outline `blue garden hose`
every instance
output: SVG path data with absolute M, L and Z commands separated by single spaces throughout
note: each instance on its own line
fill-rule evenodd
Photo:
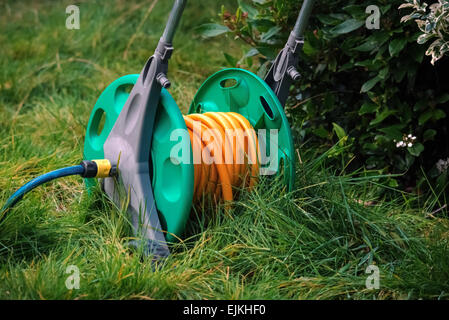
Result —
M 103 177 L 108 177 L 111 173 L 111 166 L 109 161 L 105 160 L 96 160 L 92 161 L 84 161 L 79 165 L 71 166 L 53 171 L 40 176 L 30 181 L 15 192 L 8 200 L 0 212 L 0 222 L 5 217 L 4 213 L 11 208 L 29 192 L 39 186 L 56 179 L 69 176 L 78 175 L 84 178 Z
M 47 182 L 60 178 L 75 175 L 80 175 L 84 173 L 84 167 L 80 165 L 75 166 L 67 167 L 50 172 L 40 176 L 32 180 L 23 186 L 19 189 L 9 198 L 4 206 L 1 211 L 3 212 L 8 209 L 14 206 L 18 201 L 22 199 L 24 195 L 39 186 Z

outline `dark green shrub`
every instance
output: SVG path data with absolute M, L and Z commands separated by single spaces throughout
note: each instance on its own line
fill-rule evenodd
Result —
M 415 21 L 401 22 L 401 17 L 409 13 L 407 9 L 399 10 L 402 0 L 386 1 L 322 1 L 317 1 L 305 39 L 306 41 L 299 68 L 303 76 L 293 89 L 286 111 L 291 117 L 296 138 L 301 143 L 307 141 L 309 145 L 323 151 L 347 135 L 339 142 L 346 145 L 345 162 L 355 167 L 360 166 L 383 173 L 407 173 L 400 178 L 388 181 L 391 186 L 401 185 L 404 189 L 417 190 L 426 183 L 426 178 L 438 179 L 439 192 L 445 188 L 447 173 L 441 174 L 436 167 L 437 161 L 448 158 L 449 152 L 446 110 L 449 102 L 449 88 L 447 78 L 448 62 L 445 57 L 432 67 L 429 57 L 425 56 L 426 47 L 416 42 L 421 33 Z M 203 26 L 201 32 L 206 36 L 225 34 L 241 39 L 251 47 L 240 59 L 224 54 L 231 66 L 237 65 L 251 69 L 263 76 L 270 62 L 283 46 L 294 24 L 302 1 L 298 0 L 250 0 L 239 2 L 240 8 L 233 14 L 222 8 L 220 25 L 210 24 Z M 366 8 L 375 4 L 380 10 L 379 29 L 368 29 L 365 22 L 373 22 Z

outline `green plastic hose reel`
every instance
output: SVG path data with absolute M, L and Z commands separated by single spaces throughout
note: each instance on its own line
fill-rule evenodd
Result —
M 170 134 L 173 130 L 180 129 L 187 130 L 183 117 L 176 103 L 167 90 L 162 89 L 160 102 L 157 112 L 153 134 L 150 164 L 152 171 L 152 186 L 162 227 L 167 231 L 166 237 L 167 241 L 173 241 L 183 233 L 189 215 L 193 199 L 194 179 L 193 159 L 187 163 L 179 161 L 171 161 L 170 151 L 177 141 L 170 141 Z M 135 84 L 139 76 L 138 74 L 124 76 L 116 80 L 104 90 L 97 102 L 91 114 L 86 133 L 84 152 L 84 159 L 104 159 L 104 153 L 103 146 L 129 95 L 126 89 Z M 103 129 L 98 135 L 102 115 L 105 114 L 105 121 Z M 95 185 L 95 179 L 85 179 L 88 187 Z
M 270 149 L 270 139 L 274 141 L 269 132 L 270 128 L 278 130 L 278 141 L 274 146 L 279 156 L 270 167 L 276 171 L 283 167 L 285 183 L 291 191 L 294 183 L 294 160 L 293 145 L 290 127 L 280 102 L 274 93 L 264 81 L 252 73 L 242 69 L 226 69 L 216 73 L 206 80 L 197 93 L 191 105 L 189 113 L 219 112 L 237 112 L 247 118 L 256 131 L 260 129 L 267 129 L 267 139 L 266 148 Z M 150 165 L 152 169 L 151 178 L 155 201 L 162 227 L 166 232 L 166 239 L 170 242 L 180 238 L 185 228 L 192 207 L 194 184 L 194 176 L 193 155 L 190 151 L 190 161 L 185 163 L 179 159 L 172 159 L 171 150 L 180 141 L 171 141 L 170 136 L 173 131 L 179 129 L 187 130 L 183 117 L 176 103 L 167 90 L 162 89 L 161 97 L 156 117 L 152 140 Z M 87 129 L 84 151 L 84 159 L 89 160 L 104 158 L 104 144 L 130 94 L 125 89 L 135 84 L 139 76 L 135 74 L 119 78 L 106 88 L 98 100 L 92 112 Z M 95 180 L 89 178 L 86 182 L 89 187 L 95 185 Z M 104 127 L 100 129 L 102 116 L 105 116 Z M 274 150 L 266 150 L 266 154 L 274 155 Z M 188 143 L 191 151 L 190 139 L 184 139 L 184 143 Z

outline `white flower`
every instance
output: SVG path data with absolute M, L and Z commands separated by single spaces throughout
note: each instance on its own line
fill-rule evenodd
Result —
M 411 134 L 405 135 L 404 134 L 402 141 L 396 142 L 398 141 L 394 140 L 394 143 L 396 143 L 396 147 L 398 148 L 405 147 L 409 147 L 409 148 L 413 147 L 413 145 L 415 141 L 417 138 L 410 133 Z
M 440 174 L 447 170 L 449 167 L 449 157 L 447 160 L 443 160 L 441 159 L 436 163 L 436 167 Z

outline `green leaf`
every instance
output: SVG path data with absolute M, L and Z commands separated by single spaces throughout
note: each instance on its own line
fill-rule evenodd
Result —
M 419 121 L 419 125 L 423 125 L 424 124 L 429 120 L 431 119 L 433 115 L 433 111 L 431 110 L 429 110 L 424 113 L 420 115 L 418 121 Z
M 352 49 L 354 50 L 362 52 L 368 52 L 372 51 L 377 48 L 378 48 L 378 44 L 376 41 L 372 41 L 366 41 L 362 44 Z
M 437 131 L 432 129 L 429 129 L 425 131 L 423 135 L 424 142 L 426 141 L 433 140 L 437 133 Z
M 391 110 L 385 110 L 378 114 L 374 120 L 370 122 L 371 127 L 372 126 L 376 125 L 380 123 L 384 120 L 391 115 L 395 113 L 395 111 Z
M 325 25 L 330 25 L 334 26 L 340 23 L 341 21 L 341 20 L 326 14 L 317 14 L 316 17 L 319 21 Z
M 436 109 L 435 111 L 434 109 L 433 115 L 433 119 L 435 120 L 439 120 L 446 117 L 446 113 L 440 109 Z
M 335 96 L 331 93 L 327 93 L 324 98 L 323 100 L 323 104 L 325 108 L 326 111 L 325 112 L 332 110 L 335 108 Z
M 275 49 L 275 48 L 267 46 L 258 46 L 256 48 L 260 54 L 261 54 L 271 60 L 275 58 L 277 54 L 277 52 Z
M 260 53 L 259 52 L 256 48 L 255 48 L 250 49 L 245 55 L 244 55 L 242 59 L 244 59 L 252 57 Z
M 375 104 L 370 102 L 365 102 L 361 107 L 359 111 L 359 115 L 364 115 L 364 114 L 376 112 L 378 108 L 378 105 Z
M 246 3 L 240 0 L 238 2 L 238 3 L 243 12 L 247 12 L 249 18 L 254 18 L 258 13 L 257 9 Z
M 407 69 L 404 65 L 403 67 L 399 67 L 398 70 L 397 68 L 393 74 L 393 77 L 396 82 L 399 83 L 403 80 L 408 70 Z
M 378 76 L 376 76 L 376 77 L 364 83 L 361 89 L 361 93 L 364 93 L 369 91 L 382 79 Z
M 354 50 L 363 52 L 367 52 L 377 50 L 385 43 L 390 39 L 390 34 L 387 32 L 382 31 L 378 31 L 372 35 L 365 39 L 367 40 L 357 47 L 354 48 Z
M 412 146 L 413 147 L 408 148 L 409 153 L 414 156 L 417 157 L 424 151 L 424 145 L 420 144 L 422 143 L 417 143 Z
M 401 140 L 403 135 L 401 131 L 405 126 L 406 125 L 398 124 L 400 125 L 395 125 L 387 127 L 378 130 L 380 131 L 386 134 L 386 136 L 391 140 L 397 139 L 398 141 Z
M 427 109 L 428 102 L 427 99 L 422 99 L 418 101 L 414 104 L 413 111 L 419 111 L 423 109 Z
M 328 15 L 331 17 L 342 21 L 344 21 L 348 19 L 348 17 L 346 14 L 338 13 L 332 13 Z
M 319 50 L 314 48 L 309 41 L 307 41 L 304 43 L 303 50 L 304 54 L 308 56 L 314 56 L 317 52 L 318 54 Z
M 369 60 L 359 61 L 354 63 L 354 66 L 368 67 L 372 66 L 373 62 L 373 60 L 371 59 L 367 59 Z
M 447 94 L 444 94 L 438 98 L 438 103 L 442 104 L 448 102 L 449 100 L 449 93 L 445 93 Z
M 226 53 L 224 53 L 225 58 L 228 63 L 231 67 L 236 67 L 238 63 L 238 60 L 232 56 Z
M 363 25 L 366 23 L 363 21 L 359 21 L 354 19 L 350 19 L 336 26 L 330 30 L 331 33 L 335 35 L 339 35 L 349 33 L 358 29 Z
M 201 35 L 206 38 L 216 37 L 217 36 L 231 31 L 228 27 L 218 24 L 211 23 L 207 23 L 207 24 L 200 25 L 200 26 L 196 28 L 197 33 Z
M 381 9 L 381 14 L 385 15 L 383 14 L 385 14 L 391 9 L 392 5 L 390 4 L 383 6 L 379 9 Z
M 326 138 L 328 135 L 328 133 L 326 129 L 322 126 L 319 127 L 313 130 L 313 133 L 316 135 L 321 138 Z
M 337 124 L 335 123 L 333 123 L 333 128 L 339 139 L 340 140 L 345 139 L 343 138 L 347 137 L 345 130 Z
M 422 114 L 420 116 L 418 120 L 420 125 L 422 125 L 429 121 L 431 119 L 435 120 L 436 121 L 446 117 L 446 113 L 440 109 L 437 109 L 433 110 L 429 110 Z
M 387 67 L 385 67 L 385 68 L 379 71 L 379 73 L 378 77 L 382 79 L 383 80 L 385 80 L 389 72 L 389 68 Z
M 260 41 L 264 43 L 268 42 L 268 40 L 269 40 L 275 36 L 278 35 L 281 30 L 281 28 L 276 26 L 277 27 L 270 28 L 266 33 L 262 34 Z
M 254 19 L 247 22 L 250 24 L 261 32 L 265 32 L 276 25 L 273 21 L 266 19 Z
M 436 36 L 435 35 L 431 33 L 432 34 L 425 34 L 427 33 L 420 35 L 417 40 L 418 45 L 419 44 L 423 44 L 425 43 L 432 38 Z
M 389 178 L 388 181 L 388 186 L 394 188 L 400 187 L 399 186 L 399 184 L 397 180 L 392 178 Z
M 391 56 L 393 57 L 399 54 L 405 47 L 407 43 L 407 39 L 405 38 L 398 38 L 400 39 L 395 39 L 390 42 L 389 47 L 389 51 Z
M 366 6 L 360 5 L 349 5 L 345 7 L 344 6 L 343 10 L 349 13 L 353 18 L 358 19 L 364 19 L 366 16 L 365 10 L 366 12 Z
M 269 68 L 271 65 L 271 61 L 269 60 L 267 61 L 265 61 L 259 68 L 257 72 L 257 76 L 258 76 L 263 79 L 266 75 L 268 72 Z
M 334 72 L 336 72 L 337 68 L 337 64 L 338 64 L 337 60 L 334 56 L 330 56 L 332 57 L 329 57 L 328 63 L 328 67 L 329 71 Z
M 405 4 L 401 4 L 398 8 L 398 9 L 411 8 L 412 8 L 416 5 L 412 3 L 403 3 Z

